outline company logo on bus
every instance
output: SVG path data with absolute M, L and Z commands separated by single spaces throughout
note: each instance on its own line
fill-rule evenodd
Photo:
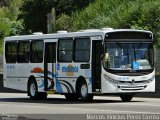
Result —
M 69 66 L 63 66 L 62 68 L 62 72 L 65 72 L 66 74 L 66 76 L 73 76 L 75 75 L 73 74 L 78 72 L 78 67 L 76 66 L 72 66 L 72 64 L 67 65 Z
M 31 72 L 32 73 L 43 73 L 44 72 L 42 68 L 38 67 L 36 67 L 32 69 Z

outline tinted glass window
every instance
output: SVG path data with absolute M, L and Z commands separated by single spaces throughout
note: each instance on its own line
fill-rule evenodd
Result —
M 106 35 L 106 39 L 152 39 L 152 34 L 151 33 L 141 32 L 124 31 L 122 32 L 115 32 L 107 33 Z
M 21 41 L 23 42 L 18 42 L 18 62 L 21 63 L 28 63 L 29 62 L 30 48 L 30 42 L 28 41 Z
M 47 63 L 51 63 L 56 62 L 56 44 L 52 43 L 48 43 L 50 44 L 46 44 L 46 51 L 45 54 L 46 52 Z
M 107 43 L 106 41 L 105 46 L 106 46 L 105 51 L 108 55 L 108 59 L 105 61 L 103 61 L 104 67 L 107 69 L 124 70 L 129 70 L 133 69 L 140 70 L 152 69 L 154 64 L 153 57 L 154 57 L 153 48 L 153 44 L 151 43 Z
M 76 38 L 75 41 L 75 55 L 74 56 L 76 57 L 73 59 L 77 62 L 88 62 L 90 59 L 90 39 L 88 38 Z
M 33 63 L 39 63 L 43 62 L 43 48 L 44 44 L 42 40 L 40 41 L 41 40 L 37 41 L 32 41 L 31 44 L 31 60 L 29 60 Z
M 6 62 L 9 63 L 16 63 L 17 57 L 17 42 L 6 42 L 5 46 L 5 50 Z
M 73 39 L 69 38 L 71 39 L 60 39 L 59 41 L 58 56 L 58 61 L 61 62 L 71 62 L 72 61 L 73 51 Z

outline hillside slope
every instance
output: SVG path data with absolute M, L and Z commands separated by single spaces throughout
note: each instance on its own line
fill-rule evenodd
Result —
M 57 29 L 65 29 L 69 31 L 76 31 L 80 29 L 101 28 L 107 27 L 120 28 L 132 28 L 149 30 L 153 32 L 157 42 L 157 46 L 160 46 L 160 6 L 160 1 L 158 0 L 95 0 L 95 2 L 91 4 L 86 8 L 84 10 L 75 12 L 70 16 L 62 15 L 57 21 L 58 25 Z

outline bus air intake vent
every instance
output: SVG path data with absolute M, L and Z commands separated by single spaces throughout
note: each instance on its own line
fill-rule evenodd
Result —
M 122 90 L 129 91 L 131 91 L 142 90 L 146 88 L 147 86 L 148 85 L 140 86 L 122 86 L 118 85 L 116 86 Z

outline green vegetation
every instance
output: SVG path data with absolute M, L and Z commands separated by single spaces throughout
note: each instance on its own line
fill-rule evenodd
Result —
M 47 33 L 47 14 L 51 12 L 52 8 L 56 9 L 55 10 L 55 17 L 58 18 L 59 18 L 60 15 L 63 15 L 63 13 L 67 15 L 70 15 L 77 10 L 79 10 L 83 8 L 89 4 L 89 3 L 94 0 L 24 0 L 23 3 L 23 4 L 20 10 L 21 10 L 21 15 L 20 13 L 19 17 L 24 20 L 25 29 L 26 33 L 30 33 L 39 31 L 45 33 Z M 55 31 L 55 27 L 54 25 L 54 29 Z M 66 22 L 65 22 L 63 23 L 68 23 Z M 58 21 L 57 23 L 59 24 Z
M 21 6 L 22 2 L 22 0 L 9 0 L 11 1 L 4 0 L 2 5 L 2 3 L 1 3 L 0 14 L 0 53 L 2 53 L 3 49 L 3 41 L 4 37 L 14 35 L 20 34 L 22 33 L 24 29 L 23 25 L 23 21 L 21 20 L 17 20 L 18 14 L 20 13 L 19 8 Z
M 69 20 L 69 15 L 66 19 L 66 17 L 67 16 L 63 15 L 57 20 L 58 25 L 60 23 L 64 23 L 67 19 L 70 23 L 66 25 L 60 27 L 58 30 L 63 29 L 65 29 L 69 31 L 76 31 L 80 29 L 101 28 L 107 27 L 118 28 L 128 28 L 143 29 L 152 31 L 154 33 L 154 37 L 158 46 L 160 46 L 160 13 L 160 1 L 158 0 L 97 0 L 93 3 L 91 3 L 88 7 L 81 11 L 76 12 L 71 15 Z M 70 28 L 65 26 L 70 25 Z
M 2 46 L 3 38 L 7 36 L 23 34 L 29 34 L 33 32 L 42 31 L 43 33 L 47 33 L 47 14 L 51 12 L 53 7 L 55 11 L 55 17 L 52 22 L 53 26 L 53 32 L 60 30 L 75 31 L 81 29 L 102 28 L 106 27 L 119 28 L 124 28 L 143 29 L 152 31 L 154 33 L 154 37 L 156 41 L 156 46 L 160 47 L 160 6 L 160 0 L 41 0 L 43 1 L 37 0 L 1 0 L 0 5 L 0 46 Z M 2 52 L 2 47 L 0 47 L 0 52 Z
M 29 34 L 33 32 L 40 32 L 47 33 L 47 14 L 49 13 L 53 6 L 53 0 L 23 0 L 23 4 L 21 8 L 20 7 L 21 13 L 20 15 L 19 13 L 19 18 L 23 20 L 24 21 L 25 31 L 25 32 Z

